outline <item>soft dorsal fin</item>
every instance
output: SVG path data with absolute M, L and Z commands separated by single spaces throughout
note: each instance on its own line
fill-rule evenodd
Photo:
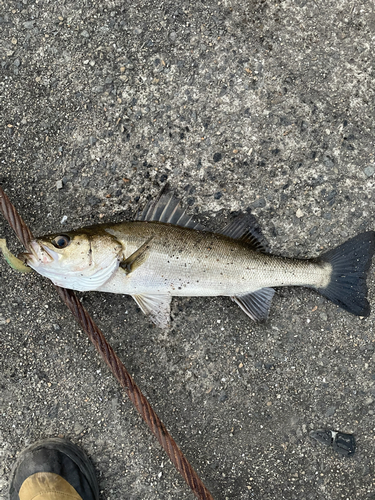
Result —
M 166 184 L 156 199 L 150 201 L 146 206 L 142 213 L 138 216 L 136 220 L 152 222 L 153 221 L 167 223 L 199 230 L 203 230 L 205 227 L 193 220 L 192 216 L 188 216 L 180 206 L 180 201 L 174 196 L 174 192 L 170 190 L 169 184 Z
M 266 248 L 267 246 L 264 238 L 260 230 L 255 217 L 250 213 L 245 213 L 239 215 L 231 222 L 221 230 L 218 233 L 243 242 L 245 243 L 254 250 L 261 252 L 266 252 Z
M 261 321 L 267 319 L 273 296 L 275 292 L 272 288 L 265 287 L 254 292 L 243 295 L 231 297 L 248 316 L 255 321 Z

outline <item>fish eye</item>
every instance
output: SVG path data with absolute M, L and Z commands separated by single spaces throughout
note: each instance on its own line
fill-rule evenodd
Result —
M 66 235 L 58 235 L 53 241 L 52 239 L 52 244 L 57 248 L 62 249 L 66 247 L 70 244 L 70 237 Z

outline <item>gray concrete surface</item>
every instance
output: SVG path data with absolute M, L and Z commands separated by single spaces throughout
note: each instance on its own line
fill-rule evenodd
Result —
M 374 7 L 372 1 L 334 0 L 259 1 L 75 1 L 0 1 L 1 114 L 0 181 L 36 235 L 103 221 L 121 221 L 157 193 L 167 178 L 192 213 L 201 214 L 212 228 L 219 228 L 233 212 L 252 207 L 274 252 L 290 256 L 314 256 L 365 229 L 374 229 Z M 216 499 L 374 499 L 374 404 L 375 394 L 374 313 L 365 321 L 342 311 L 309 289 L 279 289 L 267 324 L 254 324 L 227 298 L 173 299 L 173 327 L 166 333 L 152 326 L 129 297 L 94 293 L 79 294 Z M 136 413 L 46 280 L 36 275 L 20 276 L 0 260 L 0 403 L 0 499 L 6 498 L 9 473 L 18 452 L 36 439 L 63 434 L 82 446 L 90 455 L 97 469 L 102 499 L 190 499 L 194 498 Z M 310 440 L 308 431 L 325 426 L 356 435 L 358 447 L 353 459 L 345 459 Z M 0 217 L 0 235 L 7 238 L 13 252 L 21 249 L 7 225 Z M 373 273 L 369 277 L 369 299 L 375 303 Z

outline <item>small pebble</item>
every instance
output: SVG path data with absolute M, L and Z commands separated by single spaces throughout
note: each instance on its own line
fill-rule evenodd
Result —
M 62 180 L 58 180 L 56 183 L 56 187 L 58 191 L 59 190 L 63 188 L 63 184 Z
M 375 171 L 374 167 L 370 166 L 369 166 L 364 169 L 364 170 L 365 175 L 368 177 L 374 176 L 373 175 Z
M 336 411 L 336 407 L 332 406 L 330 407 L 326 410 L 325 415 L 326 417 L 330 417 L 334 415 Z
M 304 216 L 304 212 L 300 209 L 298 209 L 296 213 L 296 217 L 298 218 L 302 218 Z
M 215 163 L 219 162 L 222 158 L 222 154 L 220 153 L 216 153 L 213 155 L 213 159 Z
M 263 198 L 258 198 L 252 203 L 250 204 L 251 208 L 264 208 L 266 205 L 266 200 Z
M 34 26 L 35 21 L 33 19 L 32 21 L 28 21 L 23 23 L 24 28 L 27 29 L 32 29 Z
M 219 398 L 219 402 L 223 403 L 224 402 L 228 399 L 228 396 L 226 392 L 224 391 L 223 390 L 220 394 Z

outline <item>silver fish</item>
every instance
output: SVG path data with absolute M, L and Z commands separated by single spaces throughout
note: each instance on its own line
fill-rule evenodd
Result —
M 145 314 L 159 327 L 167 328 L 170 317 L 170 305 L 172 296 L 230 296 L 248 316 L 257 321 L 267 319 L 274 292 L 272 287 L 287 286 L 303 286 L 313 288 L 342 308 L 356 315 L 367 316 L 371 312 L 367 298 L 366 275 L 370 266 L 375 246 L 375 232 L 371 231 L 363 233 L 315 259 L 302 260 L 279 257 L 267 253 L 260 233 L 251 214 L 241 215 L 219 232 L 209 232 L 186 215 L 171 192 L 165 189 L 154 202 L 149 203 L 137 220 L 114 224 L 106 224 L 83 228 L 75 231 L 44 236 L 31 242 L 31 253 L 21 254 L 28 265 L 57 285 L 79 291 L 93 290 L 131 295 Z

